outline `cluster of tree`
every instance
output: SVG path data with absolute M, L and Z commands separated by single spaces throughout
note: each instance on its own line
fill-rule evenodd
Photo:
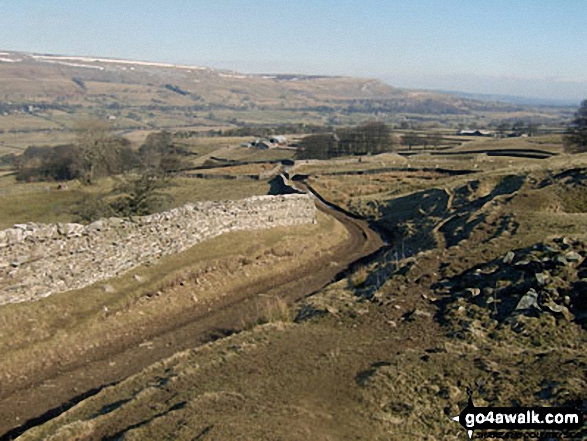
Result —
M 129 141 L 113 134 L 108 123 L 98 119 L 81 123 L 78 127 L 76 143 L 51 147 L 28 147 L 21 156 L 4 158 L 3 162 L 12 163 L 17 172 L 17 179 L 30 181 L 37 180 L 50 180 L 63 181 L 78 179 L 84 184 L 91 185 L 99 178 L 107 176 L 114 176 L 118 183 L 111 193 L 86 196 L 73 207 L 72 212 L 77 215 L 80 221 L 92 221 L 101 217 L 118 216 L 133 216 L 149 214 L 164 207 L 172 198 L 163 190 L 170 185 L 170 175 L 187 167 L 187 151 L 175 143 L 171 133 L 164 131 L 149 134 L 141 147 L 136 151 L 132 149 Z
M 124 138 L 113 135 L 107 125 L 101 121 L 87 121 L 79 124 L 77 132 L 77 142 L 73 144 L 50 147 L 28 147 L 20 157 L 15 165 L 17 170 L 17 179 L 29 181 L 50 180 L 64 180 L 80 179 L 85 183 L 90 184 L 100 177 L 122 173 L 136 166 L 135 155 L 130 146 L 130 142 Z
M 533 136 L 537 134 L 540 124 L 533 121 L 529 121 L 517 120 L 519 121 L 512 122 L 504 121 L 499 123 L 496 127 L 496 132 L 499 136 L 504 137 L 509 135 L 507 134 L 512 134 L 516 136 L 526 135 Z
M 401 145 L 407 147 L 410 151 L 413 147 L 420 146 L 427 149 L 430 145 L 436 148 L 442 143 L 443 143 L 444 139 L 440 133 L 434 133 L 426 135 L 421 135 L 415 132 L 408 132 L 401 136 Z
M 155 175 L 166 175 L 180 170 L 186 167 L 186 151 L 174 143 L 171 133 L 164 131 L 150 134 L 138 151 L 133 150 L 128 140 L 112 133 L 109 125 L 105 121 L 94 120 L 80 123 L 77 129 L 77 143 L 52 147 L 28 147 L 14 163 L 18 180 L 29 181 L 64 181 L 78 179 L 85 184 L 92 184 L 101 177 L 123 174 L 133 171 Z
M 79 178 L 78 157 L 76 149 L 73 145 L 62 145 L 53 147 L 37 147 L 33 146 L 29 147 L 18 157 L 14 160 L 13 165 L 17 172 L 16 176 L 17 180 L 30 182 L 39 181 L 55 180 L 64 181 Z
M 150 133 L 141 147 L 139 148 L 137 156 L 140 169 L 156 175 L 168 175 L 172 173 L 180 171 L 188 167 L 187 158 L 191 153 L 183 147 L 174 142 L 174 136 L 169 132 L 164 130 L 159 132 Z
M 578 153 L 587 151 L 587 100 L 583 100 L 574 116 L 574 118 L 570 123 L 564 136 L 564 140 L 565 150 L 570 153 Z
M 12 167 L 16 166 L 15 165 L 18 161 L 19 156 L 13 153 L 10 153 L 0 156 L 0 167 L 5 166 Z
M 165 190 L 171 185 L 171 177 L 173 173 L 183 170 L 188 166 L 186 158 L 189 152 L 174 142 L 173 135 L 166 131 L 150 133 L 137 152 L 130 150 L 128 156 L 122 159 L 126 165 L 127 170 L 120 170 L 123 174 L 116 177 L 118 183 L 110 194 L 87 198 L 80 201 L 73 210 L 80 220 L 89 222 L 102 217 L 117 216 L 121 217 L 146 215 L 161 210 L 173 199 Z
M 297 155 L 297 159 L 330 159 L 328 158 L 350 155 L 356 155 L 375 154 L 395 150 L 395 143 L 390 128 L 385 124 L 381 122 L 367 122 L 355 127 L 339 129 L 333 132 L 309 135 L 304 138 L 302 142 L 302 148 Z
M 72 208 L 72 213 L 76 215 L 81 222 L 92 222 L 98 219 L 112 216 L 123 217 L 141 216 L 153 213 L 163 209 L 174 199 L 165 191 L 170 185 L 169 177 L 154 174 L 150 172 L 138 174 L 134 172 L 118 179 L 119 181 L 110 194 L 91 194 L 78 201 Z
M 298 124 L 284 124 L 273 126 L 260 126 L 248 125 L 236 128 L 201 131 L 181 131 L 174 133 L 174 137 L 184 139 L 195 137 L 236 137 L 247 136 L 265 138 L 275 135 L 288 134 L 311 134 L 328 133 L 333 131 L 333 125 L 321 125 L 300 123 Z M 207 119 L 215 119 L 214 115 L 209 115 Z M 234 119 L 229 122 L 235 123 Z

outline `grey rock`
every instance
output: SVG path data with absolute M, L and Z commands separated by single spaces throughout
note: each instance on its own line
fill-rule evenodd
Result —
M 512 263 L 515 257 L 515 253 L 513 251 L 509 251 L 505 256 L 503 259 L 503 263 L 507 265 Z
M 530 289 L 520 300 L 517 305 L 515 309 L 518 310 L 526 310 L 534 307 L 539 309 L 538 304 L 538 293 L 534 289 Z
M 550 301 L 544 306 L 553 313 L 557 315 L 563 316 L 566 320 L 571 321 L 573 321 L 575 317 L 573 315 L 566 306 L 560 305 L 557 304 L 551 301 Z
M 83 232 L 84 230 L 84 226 L 80 224 L 71 223 L 66 225 L 68 225 L 68 235 L 76 236 L 80 236 Z
M 482 291 L 485 296 L 492 296 L 494 294 L 495 290 L 494 288 L 488 287 L 484 287 Z
M 563 244 L 568 246 L 573 245 L 575 241 L 572 239 L 568 237 L 564 237 L 562 240 L 562 242 Z
M 12 228 L 12 229 L 5 230 L 7 244 L 15 244 L 19 243 L 23 241 L 25 237 L 25 232 L 21 229 L 16 228 Z
M 557 313 L 562 313 L 565 308 L 566 310 L 566 307 L 562 305 L 559 305 L 553 302 L 554 301 L 548 301 L 544 306 L 551 311 Z
M 407 321 L 413 321 L 418 317 L 430 317 L 433 315 L 432 314 L 426 311 L 424 311 L 420 309 L 414 309 L 404 314 L 402 318 Z
M 431 317 L 432 315 L 430 312 L 419 309 L 416 309 L 413 314 L 416 316 L 425 317 Z
M 88 225 L 87 224 L 86 230 L 89 232 L 98 231 L 96 232 L 102 231 L 105 227 L 105 221 L 103 220 L 97 220 Z
M 480 295 L 481 291 L 479 288 L 468 288 L 464 291 L 467 292 L 469 296 L 474 297 Z
M 535 276 L 537 282 L 540 286 L 544 286 L 549 278 L 549 275 L 546 273 L 536 273 Z
M 574 251 L 571 251 L 567 253 L 564 256 L 566 260 L 570 262 L 577 262 L 581 260 L 582 258 L 580 254 Z

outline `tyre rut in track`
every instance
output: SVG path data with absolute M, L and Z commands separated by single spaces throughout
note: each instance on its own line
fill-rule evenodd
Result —
M 254 322 L 260 318 L 259 303 L 262 297 L 275 296 L 292 303 L 314 293 L 330 283 L 354 262 L 377 251 L 385 244 L 379 234 L 370 228 L 366 221 L 348 216 L 343 210 L 334 208 L 321 199 L 316 199 L 317 208 L 340 221 L 347 228 L 349 239 L 333 250 L 332 254 L 303 264 L 296 270 L 277 280 L 269 274 L 264 279 L 228 295 L 218 302 L 212 311 L 186 311 L 171 323 L 167 323 L 151 330 L 149 335 L 142 336 L 144 340 L 149 340 L 149 346 L 135 344 L 136 340 L 127 344 L 123 341 L 109 352 L 103 352 L 72 366 L 50 369 L 34 384 L 26 388 L 13 391 L 0 399 L 0 435 L 0 440 L 10 440 L 32 427 L 39 425 L 57 416 L 79 402 L 97 393 L 104 387 L 118 382 L 138 372 L 153 363 L 166 358 L 179 351 L 185 350 L 242 330 L 245 324 Z

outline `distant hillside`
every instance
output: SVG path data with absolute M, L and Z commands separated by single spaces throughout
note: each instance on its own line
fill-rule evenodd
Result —
M 504 118 L 530 118 L 548 123 L 560 121 L 560 111 L 549 108 L 538 108 L 509 103 L 491 102 L 448 94 L 407 90 L 392 87 L 378 80 L 340 77 L 297 75 L 254 75 L 194 66 L 88 57 L 30 54 L 0 51 L 0 131 L 15 132 L 70 130 L 73 120 L 89 116 L 110 118 L 119 130 L 155 129 L 164 128 L 201 130 L 252 125 L 271 125 L 287 123 L 303 123 L 337 125 L 347 125 L 375 118 L 394 124 L 438 124 L 454 127 L 458 124 L 477 126 Z
M 522 106 L 537 106 L 560 107 L 571 107 L 575 108 L 579 103 L 573 100 L 562 100 L 543 98 L 526 97 L 522 96 L 495 94 L 471 93 L 466 92 L 437 90 L 436 92 L 469 99 L 487 101 L 506 103 Z

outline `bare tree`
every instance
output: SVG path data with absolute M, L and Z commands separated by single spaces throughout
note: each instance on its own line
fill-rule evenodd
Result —
M 434 146 L 435 150 L 443 141 L 444 140 L 441 134 L 437 132 L 435 132 L 428 136 L 429 142 Z
M 337 139 L 331 134 L 315 134 L 313 135 L 309 135 L 303 138 L 302 143 L 303 149 L 298 152 L 297 157 L 299 159 L 329 159 L 337 145 Z
M 340 129 L 336 132 L 338 139 L 338 149 L 339 155 L 356 154 L 354 155 L 375 154 L 394 150 L 395 143 L 392 137 L 390 128 L 384 123 L 376 121 L 364 123 L 356 127 Z
M 408 132 L 402 136 L 401 141 L 402 145 L 407 146 L 410 151 L 414 145 L 421 145 L 422 141 L 418 134 L 414 132 Z
M 373 154 L 393 150 L 395 146 L 393 140 L 389 126 L 381 122 L 375 121 L 373 122 L 368 122 L 363 124 L 358 127 L 358 131 L 363 134 L 363 138 L 365 142 L 365 152 Z
M 123 166 L 119 160 L 121 152 L 124 148 L 129 148 L 129 144 L 128 140 L 114 135 L 111 127 L 107 121 L 96 119 L 91 119 L 78 122 L 76 126 L 78 156 L 76 161 L 79 175 L 84 183 L 89 184 L 93 184 L 96 178 L 116 173 Z
M 498 136 L 498 137 L 502 138 L 506 137 L 506 134 L 509 129 L 510 131 L 511 126 L 510 124 L 504 121 L 504 122 L 499 123 L 496 129 Z
M 327 159 L 331 157 L 350 155 L 356 155 L 375 154 L 387 151 L 391 151 L 395 149 L 395 141 L 391 134 L 390 128 L 385 123 L 374 121 L 376 122 L 367 122 L 355 127 L 339 128 L 335 133 L 310 135 L 305 137 L 302 143 L 305 150 L 298 155 L 299 159 L 315 158 L 318 159 Z
M 527 128 L 527 132 L 529 137 L 535 136 L 538 132 L 540 128 L 540 124 L 535 122 L 529 122 Z
M 573 121 L 568 125 L 566 135 L 565 133 L 564 140 L 565 150 L 571 153 L 587 152 L 587 100 L 584 100 L 575 114 Z
M 139 150 L 139 154 L 142 168 L 150 173 L 166 175 L 170 173 L 178 171 L 187 167 L 187 162 L 185 158 L 188 152 L 176 144 L 173 139 L 173 135 L 167 131 L 163 130 L 159 132 L 150 133 Z
M 162 209 L 173 200 L 173 197 L 164 190 L 169 187 L 169 180 L 161 175 L 150 173 L 144 173 L 137 175 L 128 175 L 122 181 L 113 191 L 118 195 L 110 204 L 111 209 L 119 216 L 140 216 L 150 214 Z

